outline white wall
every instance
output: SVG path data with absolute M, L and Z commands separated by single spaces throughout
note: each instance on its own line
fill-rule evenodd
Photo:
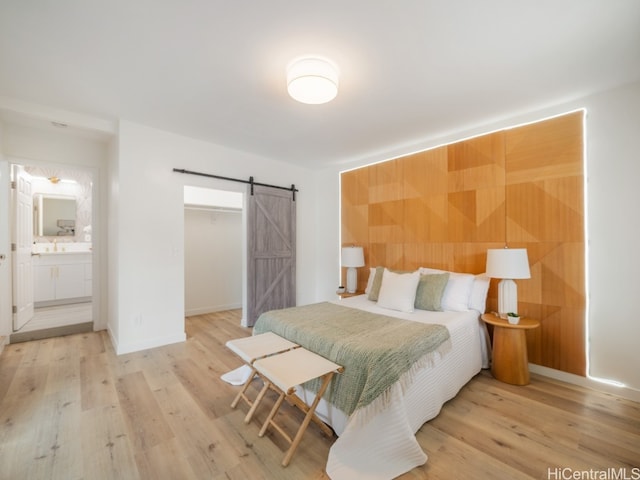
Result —
M 185 208 L 184 224 L 185 244 L 185 316 L 242 308 L 243 256 L 243 216 L 241 211 L 231 212 L 224 212 L 202 207 L 200 208 Z
M 308 170 L 136 124 L 124 121 L 120 123 L 117 165 L 111 168 L 112 199 L 109 224 L 110 232 L 110 263 L 114 264 L 114 276 L 110 275 L 109 329 L 118 354 L 184 340 L 184 214 L 183 191 L 185 185 L 246 191 L 245 185 L 176 173 L 171 170 L 178 168 L 247 180 L 252 175 L 256 181 L 286 186 L 293 184 L 301 190 L 297 195 L 297 302 L 302 305 L 315 299 L 315 267 L 314 180 Z
M 9 187 L 10 175 L 8 162 L 4 160 L 3 148 L 4 138 L 4 126 L 0 123 L 0 254 L 4 255 L 4 260 L 0 260 L 0 336 L 8 336 L 11 332 L 12 321 L 11 306 L 12 306 L 11 287 L 12 280 L 11 273 L 11 265 L 10 258 L 11 254 L 10 245 L 10 191 Z M 2 349 L 3 344 L 0 344 L 0 352 Z
M 316 301 L 327 301 L 336 299 L 336 290 L 341 283 L 341 274 L 339 265 L 340 255 L 340 191 L 339 172 L 341 168 L 337 167 L 315 172 L 317 201 L 315 214 L 316 224 L 319 234 L 319 239 L 317 243 L 317 252 L 315 269 L 316 273 Z M 358 275 L 365 275 L 364 269 L 358 269 Z
M 107 322 L 106 327 L 109 331 L 113 339 L 120 338 L 118 316 L 120 299 L 118 286 L 120 274 L 119 263 L 120 265 L 118 242 L 120 231 L 118 222 L 120 209 L 119 194 L 119 156 L 120 142 L 117 136 L 108 148 L 107 181 L 107 206 L 108 214 L 106 223 L 107 247 L 107 257 L 109 261 L 106 267 L 107 278 L 106 287 L 108 294 L 106 298 Z
M 94 305 L 93 316 L 95 329 L 104 329 L 106 325 L 106 302 L 102 301 L 106 296 L 106 289 L 101 288 L 105 283 L 107 272 L 103 267 L 106 263 L 105 242 L 105 231 L 101 224 L 106 218 L 106 203 L 99 198 L 104 198 L 104 172 L 106 165 L 108 145 L 106 139 L 84 138 L 27 125 L 11 124 L 2 124 L 3 140 L 0 146 L 4 160 L 0 159 L 2 173 L 7 170 L 7 177 L 1 180 L 0 194 L 4 195 L 5 182 L 8 178 L 8 164 L 23 161 L 27 164 L 45 167 L 52 165 L 85 169 L 94 175 L 94 194 L 99 200 L 93 204 L 93 216 L 95 220 L 93 227 L 94 252 L 93 265 L 96 279 L 94 286 Z M 0 335 L 10 334 L 12 329 L 10 307 L 0 303 Z M 0 201 L 0 225 L 2 233 L 9 232 L 9 201 Z M 11 277 L 9 262 L 3 262 L 2 269 L 9 269 L 7 280 L 5 271 L 0 272 L 0 283 L 3 291 L 10 291 Z
M 640 322 L 636 311 L 640 284 L 638 277 L 640 270 L 640 255 L 637 250 L 640 236 L 640 214 L 637 209 L 640 204 L 640 161 L 638 145 L 640 130 L 640 83 L 592 97 L 587 100 L 588 174 L 588 216 L 590 296 L 590 372 L 592 376 L 619 381 L 640 391 Z
M 638 157 L 638 136 L 640 132 L 640 82 L 631 85 L 584 98 L 518 114 L 500 121 L 425 139 L 419 144 L 397 149 L 325 170 L 316 176 L 318 193 L 327 200 L 317 203 L 318 231 L 323 233 L 318 242 L 319 249 L 316 266 L 318 299 L 333 298 L 339 271 L 337 247 L 339 243 L 339 171 L 389 159 L 498 129 L 568 112 L 583 107 L 587 109 L 586 129 L 587 137 L 586 151 L 588 184 L 587 199 L 587 216 L 589 251 L 588 261 L 589 275 L 588 291 L 589 299 L 588 327 L 590 333 L 589 358 L 589 376 L 616 381 L 626 385 L 627 389 L 619 391 L 635 398 L 640 391 L 640 349 L 638 345 L 640 330 L 635 301 L 639 291 L 640 256 L 637 252 L 637 240 L 640 236 L 640 216 L 637 211 L 640 200 L 640 189 L 637 184 L 640 174 L 640 161 Z

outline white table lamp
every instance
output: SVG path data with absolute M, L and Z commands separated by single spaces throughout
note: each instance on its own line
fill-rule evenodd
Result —
M 504 248 L 502 249 L 488 249 L 487 253 L 486 270 L 486 275 L 492 278 L 498 278 L 502 279 L 498 285 L 498 312 L 502 318 L 506 318 L 507 313 L 512 312 L 517 313 L 518 304 L 517 295 L 517 286 L 513 279 L 526 279 L 530 278 L 530 272 L 527 253 L 527 249 L 514 249 Z
M 341 263 L 343 267 L 347 267 L 347 273 L 346 277 L 347 281 L 346 288 L 348 293 L 355 293 L 357 286 L 357 267 L 361 267 L 365 265 L 364 258 L 363 247 L 351 246 L 349 247 L 343 247 L 341 251 Z

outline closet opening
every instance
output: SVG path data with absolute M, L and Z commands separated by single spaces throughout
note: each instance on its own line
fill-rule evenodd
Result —
M 223 311 L 243 309 L 245 235 L 244 230 L 244 193 L 191 186 L 184 186 L 184 239 L 185 317 Z

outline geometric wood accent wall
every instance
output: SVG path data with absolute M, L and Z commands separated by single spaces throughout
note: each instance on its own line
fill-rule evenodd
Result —
M 424 266 L 462 272 L 479 273 L 484 272 L 487 248 L 527 248 L 532 278 L 518 281 L 519 314 L 540 320 L 542 327 L 527 332 L 529 359 L 533 363 L 579 375 L 586 375 L 585 332 L 586 315 L 583 130 L 583 112 L 579 111 L 539 122 L 492 133 L 342 173 L 341 178 L 341 210 L 342 244 L 364 246 L 366 266 L 359 271 L 358 290 L 365 290 L 368 267 L 383 266 L 395 269 L 412 270 Z M 497 310 L 497 280 L 492 280 L 487 306 L 488 311 Z

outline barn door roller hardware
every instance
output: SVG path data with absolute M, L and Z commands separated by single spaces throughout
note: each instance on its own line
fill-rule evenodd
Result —
M 262 183 L 256 182 L 254 181 L 254 177 L 252 176 L 247 180 L 239 179 L 228 177 L 192 171 L 183 169 L 174 168 L 173 171 L 179 173 L 201 176 L 218 179 L 237 182 L 246 184 L 250 185 L 250 191 L 252 196 L 254 192 L 253 189 L 254 186 L 262 186 L 274 188 L 283 190 L 292 191 L 293 201 L 297 200 L 296 199 L 296 192 L 300 191 L 298 190 L 293 183 L 290 187 L 285 187 Z

